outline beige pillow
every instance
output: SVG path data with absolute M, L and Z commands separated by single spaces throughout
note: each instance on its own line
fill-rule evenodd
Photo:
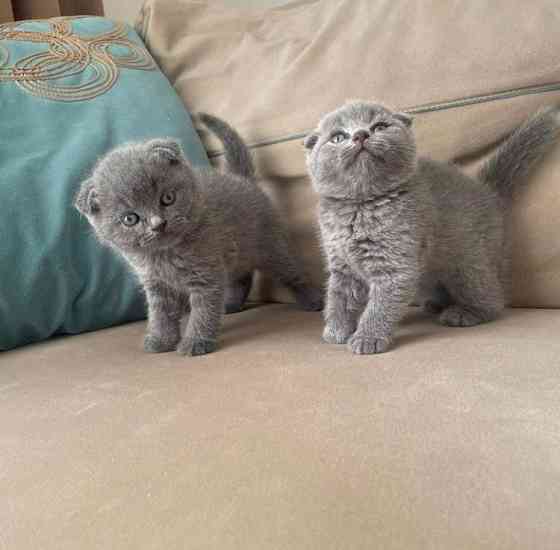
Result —
M 558 0 L 495 0 L 491 2 L 411 2 L 407 0 L 298 0 L 276 8 L 245 9 L 228 7 L 218 1 L 147 0 L 137 26 L 153 55 L 191 111 L 209 111 L 230 121 L 251 145 L 260 176 L 289 223 L 297 245 L 317 281 L 324 275 L 318 246 L 315 213 L 316 200 L 306 176 L 302 137 L 313 128 L 321 115 L 351 98 L 375 99 L 414 113 L 420 152 L 441 160 L 451 160 L 471 169 L 538 106 L 560 102 L 560 43 Z M 560 147 L 556 148 L 528 182 L 528 189 L 516 200 L 514 216 L 514 304 L 522 306 L 559 307 L 560 297 Z M 283 300 L 291 297 L 261 278 L 253 298 Z M 209 137 L 206 142 L 214 158 L 220 157 L 218 145 Z

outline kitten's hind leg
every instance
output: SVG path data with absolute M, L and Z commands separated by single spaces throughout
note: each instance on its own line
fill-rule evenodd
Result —
M 421 306 L 426 313 L 439 315 L 446 307 L 452 304 L 452 299 L 448 291 L 439 280 L 439 274 L 428 271 L 425 271 L 421 276 L 418 282 L 418 287 L 416 291 L 415 303 Z
M 437 283 L 430 296 L 423 302 L 423 309 L 428 313 L 438 315 L 452 304 L 452 299 L 449 293 L 441 283 Z
M 279 282 L 292 290 L 299 305 L 306 311 L 319 311 L 323 309 L 323 294 L 321 290 L 312 286 L 304 272 L 300 261 L 293 253 L 287 238 L 279 224 L 271 223 L 261 242 L 261 259 L 259 267 L 268 272 Z
M 496 319 L 504 308 L 504 291 L 497 275 L 490 267 L 470 268 L 456 271 L 446 284 L 454 302 L 442 311 L 439 318 L 441 324 L 454 327 L 464 327 L 473 326 Z
M 243 308 L 243 306 L 246 301 L 251 289 L 253 278 L 253 274 L 252 272 L 230 281 L 226 289 L 225 302 L 225 313 L 228 314 L 240 312 Z

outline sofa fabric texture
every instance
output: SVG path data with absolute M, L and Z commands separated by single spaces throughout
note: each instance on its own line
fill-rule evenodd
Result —
M 237 9 L 219 2 L 147 0 L 136 28 L 191 112 L 208 110 L 230 121 L 251 145 L 262 180 L 289 221 L 298 246 L 306 254 L 316 280 L 324 278 L 314 223 L 316 199 L 306 175 L 304 150 L 301 141 L 323 115 L 349 99 L 374 99 L 414 113 L 419 153 L 454 162 L 472 171 L 501 140 L 541 105 L 560 104 L 560 66 L 558 62 L 560 11 L 556 0 L 540 0 L 536 3 L 506 0 L 491 2 L 412 2 L 397 0 L 298 0 L 279 7 Z M 560 219 L 556 214 L 560 206 L 560 144 L 527 182 L 527 191 L 517 198 L 513 219 L 513 304 L 519 306 L 559 307 L 560 299 Z M 254 299 L 290 300 L 290 296 L 264 279 L 257 288 Z M 219 146 L 208 136 L 207 147 L 219 154 Z
M 226 317 L 220 351 L 192 360 L 173 353 L 156 355 L 142 353 L 143 322 L 52 341 L 10 352 L 0 368 L 2 541 L 6 548 L 57 550 L 112 548 L 184 550 L 333 550 L 350 549 L 417 550 L 557 550 L 560 540 L 558 509 L 560 501 L 560 387 L 558 380 L 560 316 L 556 310 L 510 310 L 498 322 L 469 329 L 443 328 L 413 309 L 399 331 L 395 350 L 378 357 L 352 356 L 344 347 L 321 344 L 321 314 L 300 312 L 295 305 L 267 305 Z

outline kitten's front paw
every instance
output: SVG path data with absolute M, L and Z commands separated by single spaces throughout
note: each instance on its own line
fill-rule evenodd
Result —
M 320 311 L 323 309 L 324 305 L 323 293 L 319 290 L 315 288 L 311 287 L 306 288 L 298 291 L 296 297 L 298 303 L 304 311 Z
M 159 353 L 172 351 L 176 349 L 179 339 L 179 337 L 168 338 L 147 334 L 144 339 L 144 350 L 149 353 Z
M 197 338 L 189 338 L 187 337 L 182 340 L 177 348 L 177 352 L 182 355 L 194 356 L 203 355 L 215 351 L 217 347 L 217 341 Z
M 348 341 L 348 347 L 351 352 L 357 354 L 374 354 L 386 352 L 390 347 L 393 341 L 389 338 L 377 338 L 373 336 L 367 336 L 356 334 Z
M 327 324 L 324 329 L 322 337 L 325 342 L 331 344 L 345 344 L 349 339 L 352 335 L 353 331 L 350 327 L 342 327 L 336 326 L 332 324 Z

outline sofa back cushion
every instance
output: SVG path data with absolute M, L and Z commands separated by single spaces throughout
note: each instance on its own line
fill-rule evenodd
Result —
M 493 2 L 411 2 L 404 0 L 298 0 L 279 7 L 235 8 L 216 1 L 146 0 L 137 27 L 150 50 L 191 111 L 210 111 L 230 121 L 252 147 L 262 182 L 286 216 L 299 249 L 305 254 L 316 279 L 324 277 L 315 221 L 315 198 L 306 175 L 304 150 L 300 142 L 322 115 L 349 99 L 374 99 L 413 112 L 420 153 L 461 165 L 468 171 L 474 169 L 524 118 L 542 105 L 560 102 L 560 41 L 558 0 L 539 0 L 539 8 L 523 0 L 497 0 Z M 514 305 L 560 307 L 560 217 L 560 146 L 534 172 L 527 190 L 514 205 Z M 255 298 L 287 300 L 289 296 L 261 277 Z M 205 139 L 212 158 L 220 158 L 220 148 L 210 136 Z

